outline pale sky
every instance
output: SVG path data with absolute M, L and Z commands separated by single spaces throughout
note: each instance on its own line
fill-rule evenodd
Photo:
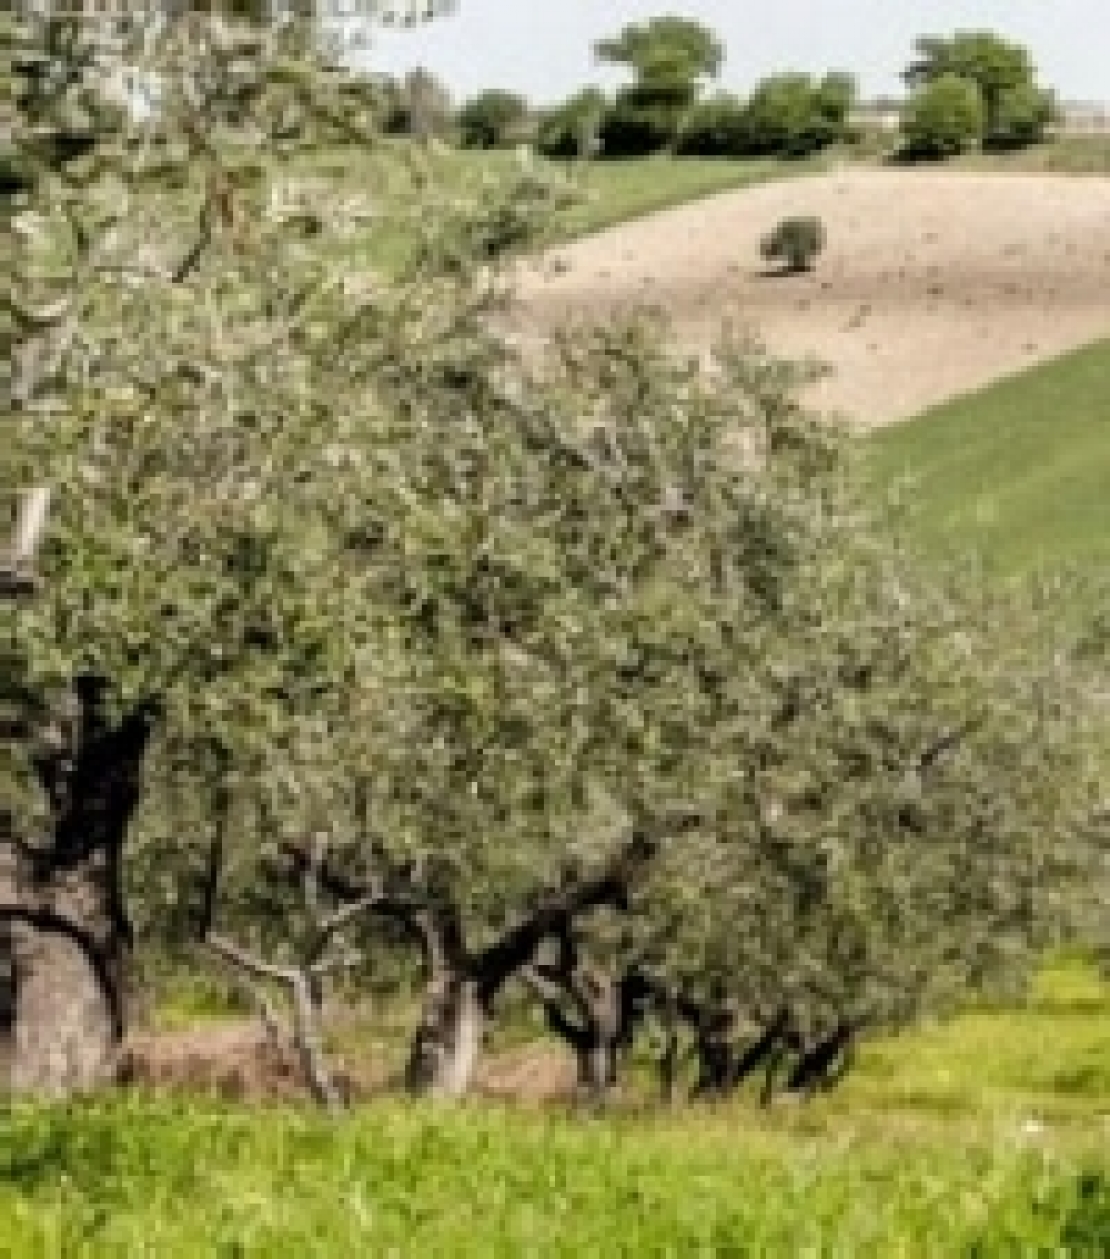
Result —
M 1063 100 L 1110 101 L 1110 0 L 503 0 L 458 0 L 458 13 L 405 33 L 376 32 L 373 46 L 359 58 L 370 68 L 395 74 L 422 64 L 442 79 L 459 99 L 487 86 L 517 90 L 537 104 L 548 104 L 593 81 L 608 86 L 618 80 L 592 62 L 592 45 L 596 39 L 618 32 L 624 24 L 668 12 L 695 18 L 712 28 L 725 43 L 726 57 L 720 85 L 744 94 L 759 77 L 785 68 L 817 72 L 840 68 L 855 73 L 864 96 L 900 91 L 899 74 L 911 57 L 914 38 L 921 34 L 949 34 L 958 29 L 990 29 L 1030 48 L 1043 85 L 1056 88 Z

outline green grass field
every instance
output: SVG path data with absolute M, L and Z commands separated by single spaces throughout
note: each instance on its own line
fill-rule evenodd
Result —
M 929 556 L 980 554 L 987 570 L 1003 577 L 1070 567 L 1094 573 L 1110 559 L 1110 343 L 1105 341 L 1007 379 L 984 390 L 936 408 L 911 421 L 877 431 L 868 440 L 867 460 L 875 485 L 883 490 L 899 486 L 908 534 Z
M 689 158 L 652 157 L 647 159 L 591 164 L 580 175 L 581 202 L 561 213 L 558 226 L 563 239 L 588 234 L 643 215 L 714 194 L 766 181 L 816 173 L 825 167 L 821 160 L 787 162 L 775 159 L 755 159 L 742 161 Z
M 444 1110 L 392 1101 L 371 1103 L 333 1124 L 311 1111 L 277 1107 L 255 1110 L 183 1099 L 128 1097 L 54 1109 L 15 1109 L 0 1126 L 0 1254 L 26 1259 L 66 1257 L 333 1256 L 353 1255 L 490 1259 L 535 1257 L 782 1256 L 907 1257 L 1104 1255 L 1110 1251 L 1110 1160 L 1105 1151 L 1110 1114 L 1110 992 L 1092 968 L 1074 959 L 1054 965 L 1022 1011 L 973 1011 L 899 1038 L 864 1046 L 860 1066 L 839 1091 L 806 1107 L 782 1105 L 764 1113 L 744 1100 L 720 1109 L 624 1111 L 603 1119 L 482 1103 Z
M 475 152 L 443 148 L 423 152 L 397 140 L 381 142 L 353 162 L 348 151 L 299 159 L 292 173 L 299 178 L 316 176 L 326 181 L 335 198 L 364 197 L 372 209 L 372 226 L 352 237 L 344 254 L 358 263 L 389 269 L 402 258 L 421 221 L 414 211 L 413 168 L 445 197 L 476 195 L 484 188 L 507 181 L 521 170 L 520 159 L 509 151 Z M 641 159 L 576 165 L 529 158 L 529 169 L 571 193 L 567 205 L 558 212 L 550 234 L 554 241 L 567 241 L 643 215 L 717 193 L 773 179 L 803 176 L 825 168 L 822 159 L 789 162 L 773 159 L 735 161 L 659 156 Z

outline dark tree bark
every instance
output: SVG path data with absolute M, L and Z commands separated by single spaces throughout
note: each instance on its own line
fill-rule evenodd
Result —
M 841 1018 L 830 1031 L 802 1050 L 787 1079 L 786 1088 L 788 1093 L 808 1099 L 818 1091 L 826 1091 L 838 1084 L 852 1065 L 856 1039 L 866 1020 L 861 1019 Z
M 438 923 L 439 944 L 434 952 L 442 967 L 438 975 L 433 967 L 428 997 L 414 1049 L 419 1049 L 421 1061 L 435 1064 L 435 1070 L 409 1074 L 410 1084 L 415 1090 L 453 1097 L 461 1096 L 471 1085 L 489 1013 L 506 984 L 532 962 L 543 941 L 567 934 L 575 920 L 592 910 L 606 906 L 621 910 L 627 909 L 632 887 L 656 853 L 656 842 L 639 833 L 594 877 L 567 876 L 560 887 L 540 894 L 534 907 L 492 944 L 477 952 L 467 951 L 457 912 L 441 914 Z M 612 1076 L 611 1069 L 603 1064 L 610 1050 L 603 1050 L 589 1060 L 590 1079 Z M 611 1017 L 600 1008 L 598 1012 L 605 1021 Z
M 678 995 L 672 984 L 656 988 L 654 1007 L 663 1034 L 663 1043 L 658 1063 L 658 1070 L 661 1100 L 668 1105 L 674 1105 L 678 1098 L 678 1084 L 682 1057 L 680 1032 L 681 1020 L 678 1008 Z
M 580 1099 L 594 1105 L 602 1105 L 617 1080 L 619 1050 L 622 1037 L 619 985 L 597 967 L 581 967 L 568 974 L 560 968 L 536 965 L 523 972 L 524 979 L 541 1000 L 548 1029 L 572 1050 L 576 1064 L 577 1091 Z M 571 1005 L 573 1013 L 564 1008 L 564 1001 Z
M 631 963 L 617 976 L 596 963 L 582 960 L 573 937 L 567 933 L 559 942 L 559 957 L 551 964 L 532 964 L 521 975 L 541 1001 L 549 1030 L 569 1046 L 576 1058 L 579 1097 L 600 1106 L 617 1083 L 620 1062 L 632 1047 L 636 1035 L 658 998 L 657 988 L 639 966 Z
M 420 1018 L 411 1046 L 406 1071 L 406 1084 L 413 1093 L 449 1098 L 463 1097 L 473 1081 L 491 1010 L 508 981 L 530 964 L 543 941 L 563 935 L 575 919 L 598 907 L 626 908 L 632 888 L 657 851 L 657 842 L 638 832 L 595 876 L 567 875 L 559 887 L 541 892 L 527 911 L 497 939 L 479 951 L 467 947 L 464 924 L 445 880 L 424 874 L 413 865 L 390 864 L 383 854 L 382 894 L 375 911 L 401 921 L 422 946 L 428 983 Z M 318 873 L 319 887 L 343 902 L 364 896 L 367 885 L 324 862 Z M 282 851 L 288 871 L 297 878 L 311 858 L 305 846 L 286 845 Z
M 410 1048 L 405 1075 L 406 1085 L 411 1093 L 453 1098 L 463 1097 L 470 1085 L 479 1058 L 487 1019 L 495 991 L 486 991 L 465 946 L 461 922 L 453 905 L 441 905 L 435 909 L 417 910 L 408 916 L 409 923 L 421 940 L 428 979 L 420 1017 Z
M 738 1045 L 735 1039 L 736 1007 L 719 992 L 705 1002 L 682 996 L 677 999 L 678 1014 L 692 1027 L 694 1035 L 694 1052 L 698 1062 L 698 1077 L 691 1094 L 695 1098 L 721 1099 L 732 1094 L 760 1068 L 765 1072 L 760 1095 L 761 1105 L 769 1104 L 777 1074 L 789 1050 L 797 1047 L 792 1017 L 787 1007 L 781 1007 L 757 1037 L 746 1045 Z
M 0 921 L 0 1095 L 8 1091 L 14 1051 L 16 996 L 16 976 L 14 952 L 14 937 L 11 923 Z M 14 866 L 8 846 L 12 837 L 11 819 L 0 813 L 0 904 L 14 900 Z
M 763 1033 L 742 1051 L 733 1071 L 734 1087 L 738 1086 L 750 1075 L 762 1067 L 763 1077 L 759 1098 L 761 1106 L 766 1107 L 770 1105 L 779 1071 L 791 1050 L 799 1046 L 791 1012 L 783 1006 Z
M 140 798 L 142 764 L 157 720 L 154 705 L 141 703 L 115 723 L 104 712 L 105 683 L 85 676 L 75 683 L 76 716 L 55 729 L 51 747 L 35 757 L 34 766 L 50 810 L 45 835 L 29 843 L 11 835 L 6 841 L 7 876 L 0 880 L 0 922 L 11 935 L 9 969 L 14 968 L 14 1016 L 9 1041 L 9 1076 L 12 1092 L 61 1096 L 114 1080 L 126 1024 L 126 982 L 132 935 L 124 901 L 121 861 L 128 828 Z
M 724 1097 L 730 1090 L 731 1074 L 733 1063 L 733 1036 L 737 1015 L 737 1008 L 723 993 L 715 991 L 707 1001 L 697 1001 L 687 996 L 679 996 L 678 1001 L 678 1013 L 690 1025 L 694 1038 L 693 1051 L 697 1061 L 698 1074 L 690 1096 L 696 1099 Z

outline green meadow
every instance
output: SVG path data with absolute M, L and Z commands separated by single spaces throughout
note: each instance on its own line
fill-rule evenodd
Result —
M 1002 578 L 1072 569 L 1091 576 L 1110 556 L 1110 343 L 1106 340 L 1014 376 L 981 391 L 937 407 L 907 423 L 882 429 L 867 440 L 867 460 L 876 490 L 895 494 L 908 537 L 927 555 L 936 557 L 969 556 L 980 558 L 986 570 Z
M 1090 964 L 1067 958 L 1049 967 L 1022 1010 L 972 1010 L 897 1038 L 865 1044 L 858 1068 L 839 1090 L 806 1106 L 777 1104 L 765 1111 L 744 1098 L 719 1109 L 687 1107 L 676 1113 L 642 1100 L 600 1120 L 555 1108 L 503 1107 L 484 1102 L 444 1109 L 388 1100 L 367 1103 L 336 1124 L 306 1108 L 233 1106 L 214 1101 L 134 1094 L 62 1107 L 13 1110 L 0 1127 L 0 1253 L 22 1259 L 225 1256 L 292 1257 L 355 1255 L 495 1259 L 538 1257 L 835 1256 L 857 1259 L 1105 1255 L 1110 1249 L 1110 1062 L 1106 1054 L 1110 990 Z
M 716 194 L 775 179 L 798 177 L 825 169 L 828 158 L 788 161 L 773 158 L 734 160 L 663 155 L 608 162 L 570 163 L 550 161 L 530 153 L 525 159 L 510 151 L 473 152 L 438 146 L 422 149 L 402 141 L 382 139 L 353 162 L 348 152 L 337 157 L 327 152 L 295 158 L 282 172 L 294 182 L 317 180 L 325 182 L 331 197 L 363 208 L 372 230 L 354 232 L 344 247 L 344 256 L 352 261 L 389 271 L 401 263 L 417 236 L 421 220 L 412 212 L 417 184 L 423 196 L 447 200 L 481 197 L 490 185 L 501 186 L 522 176 L 538 178 L 555 191 L 559 204 L 546 235 L 549 241 L 562 242 L 598 231 L 644 215 Z

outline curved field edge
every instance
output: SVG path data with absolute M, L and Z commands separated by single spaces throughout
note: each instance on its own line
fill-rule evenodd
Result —
M 716 195 L 767 182 L 816 174 L 828 168 L 828 158 L 789 161 L 781 159 L 707 159 L 659 156 L 642 159 L 593 163 L 584 169 L 576 182 L 582 200 L 559 214 L 555 233 L 559 243 L 565 243 L 647 216 Z
M 1110 339 L 1095 343 L 930 410 L 905 423 L 873 431 L 864 442 L 866 466 L 876 492 L 896 495 L 908 538 L 928 555 L 979 557 L 987 570 L 1004 577 L 1069 568 L 1093 571 L 1110 558 Z
M 702 158 L 662 154 L 639 159 L 595 161 L 584 167 L 580 176 L 584 202 L 560 213 L 557 234 L 563 243 L 664 210 L 747 186 L 820 173 L 835 168 L 876 166 L 875 159 L 857 155 L 849 149 L 835 148 L 805 159 L 761 158 Z M 1068 136 L 1012 154 L 978 155 L 976 159 L 956 162 L 953 168 L 997 172 L 1019 171 L 1078 176 L 1110 174 L 1110 143 L 1101 137 Z M 567 170 L 566 164 L 546 163 L 549 168 Z

